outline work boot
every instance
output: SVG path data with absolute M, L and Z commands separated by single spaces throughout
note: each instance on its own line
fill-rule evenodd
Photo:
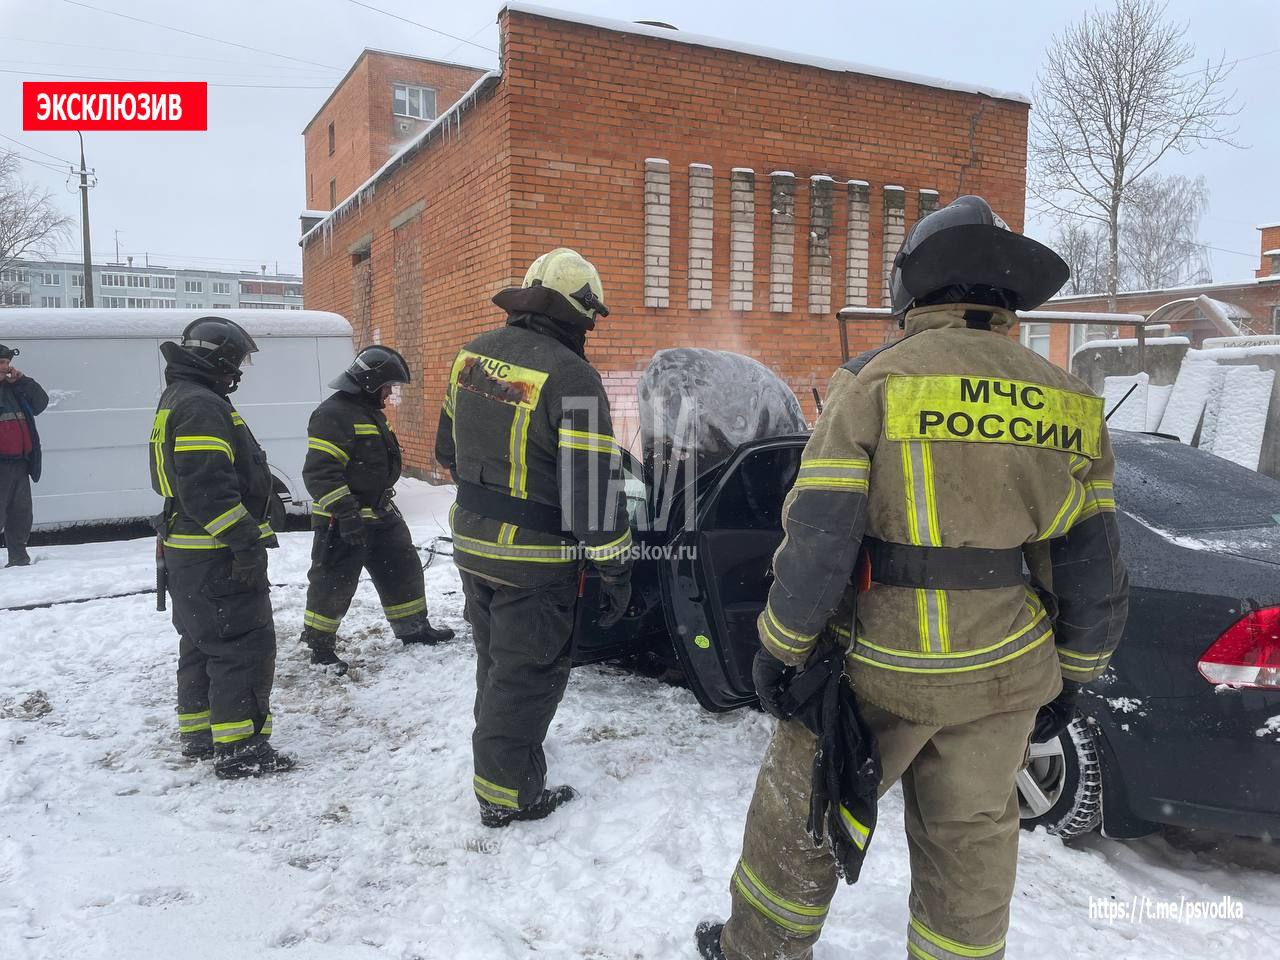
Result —
M 445 627 L 433 627 L 428 620 L 424 629 L 415 634 L 401 638 L 404 645 L 415 644 L 434 645 L 454 639 L 455 633 L 452 629 Z
M 695 939 L 699 955 L 706 960 L 727 960 L 721 945 L 721 937 L 725 924 L 709 921 L 702 921 L 696 926 Z
M 314 665 L 329 666 L 335 667 L 334 673 L 339 676 L 346 675 L 350 665 L 344 660 L 337 656 L 335 649 L 335 635 L 321 632 L 308 627 L 301 632 L 300 641 L 310 647 L 310 663 Z
M 215 753 L 211 734 L 208 730 L 200 733 L 181 736 L 181 753 L 184 758 L 196 761 L 212 759 Z
M 530 821 L 543 819 L 550 815 L 557 807 L 574 799 L 578 794 L 571 786 L 563 785 L 554 788 L 544 789 L 539 799 L 526 806 L 513 809 L 504 807 L 484 801 L 480 801 L 482 825 L 493 828 L 503 827 L 515 821 Z
M 228 748 L 219 748 L 215 766 L 215 775 L 220 779 L 239 779 L 292 770 L 297 762 L 292 755 L 277 751 L 264 739 L 251 742 L 246 745 L 233 745 Z
M 6 567 L 22 567 L 31 565 L 32 561 L 28 553 L 25 548 L 17 548 L 9 550 L 9 558 Z

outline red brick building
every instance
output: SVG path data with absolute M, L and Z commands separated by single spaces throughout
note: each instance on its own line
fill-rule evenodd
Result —
M 1250 279 L 1157 290 L 1120 293 L 1116 299 L 1116 311 L 1149 316 L 1160 307 L 1179 301 L 1190 301 L 1202 295 L 1226 303 L 1248 314 L 1237 323 L 1254 334 L 1280 334 L 1280 223 L 1260 225 L 1260 267 Z M 1022 341 L 1044 353 L 1056 364 L 1069 368 L 1071 354 L 1085 341 L 1085 327 L 1021 324 Z M 1199 346 L 1205 338 L 1224 335 L 1193 305 L 1188 302 L 1181 318 L 1171 320 L 1172 334 L 1190 337 L 1193 346 Z M 1044 310 L 1070 310 L 1088 312 L 1107 312 L 1108 300 L 1105 295 L 1092 294 L 1056 298 L 1045 305 Z M 1120 330 L 1121 337 L 1133 335 L 1127 330 Z
M 327 111 L 358 118 L 385 108 L 395 57 L 372 84 L 355 68 L 306 130 L 308 203 L 325 209 L 327 180 L 354 181 L 334 209 L 321 219 L 303 217 L 305 306 L 347 315 L 361 343 L 378 340 L 398 346 L 420 374 L 395 415 L 414 472 L 431 473 L 433 434 L 449 364 L 460 345 L 504 318 L 488 300 L 500 287 L 518 283 L 530 261 L 553 246 L 573 246 L 598 265 L 612 313 L 588 340 L 588 355 L 606 378 L 624 444 L 636 435 L 635 382 L 656 349 L 699 345 L 748 353 L 782 374 L 809 407 L 811 385 L 824 386 L 841 355 L 834 313 L 843 306 L 887 304 L 884 277 L 907 229 L 923 213 L 961 193 L 982 193 L 1016 229 L 1022 225 L 1028 104 L 1023 97 L 777 51 L 765 51 L 657 27 L 604 20 L 511 3 L 500 12 L 501 69 L 477 78 L 449 110 L 443 82 L 437 95 L 442 115 L 385 164 L 356 127 L 349 166 L 330 162 Z M 855 351 L 884 342 L 888 325 L 877 320 L 851 332 Z

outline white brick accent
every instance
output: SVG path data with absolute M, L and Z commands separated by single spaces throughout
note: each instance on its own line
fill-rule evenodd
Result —
M 883 262 L 881 307 L 891 307 L 891 290 L 890 281 L 894 260 L 902 245 L 906 233 L 905 212 L 905 189 L 898 186 L 886 186 L 883 191 L 884 199 Z
M 665 308 L 670 306 L 670 167 L 666 160 L 648 157 L 645 161 L 645 227 L 644 232 L 645 246 L 644 293 L 645 307 Z
M 689 170 L 688 306 L 690 310 L 709 310 L 712 306 L 714 184 L 712 167 L 705 164 L 691 164 Z
M 747 311 L 753 309 L 755 178 L 754 172 L 744 168 L 735 168 L 731 175 L 731 194 L 730 281 L 729 301 L 731 310 Z
M 845 306 L 868 306 L 870 204 L 868 183 L 853 180 L 847 186 L 847 201 L 848 205 L 845 284 Z
M 832 263 L 830 237 L 833 220 L 833 182 L 831 176 L 817 175 L 810 178 L 810 205 L 808 259 L 808 309 L 811 314 L 828 314 L 831 308 Z
M 771 174 L 771 241 L 770 267 L 770 311 L 789 313 L 792 309 L 794 254 L 794 213 L 796 184 L 794 174 L 784 171 L 778 171 Z
M 922 219 L 939 208 L 940 204 L 938 191 L 931 189 L 920 189 L 918 192 L 918 216 L 917 220 Z

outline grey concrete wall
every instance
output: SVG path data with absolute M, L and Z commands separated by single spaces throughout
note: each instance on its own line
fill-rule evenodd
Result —
M 1168 343 L 1146 344 L 1145 364 L 1139 368 L 1137 345 L 1121 346 L 1103 343 L 1095 347 L 1087 345 L 1074 355 L 1071 372 L 1085 381 L 1095 393 L 1102 395 L 1105 377 L 1133 375 L 1144 370 L 1149 374 L 1151 385 L 1168 385 L 1174 382 L 1189 345 L 1185 343 Z

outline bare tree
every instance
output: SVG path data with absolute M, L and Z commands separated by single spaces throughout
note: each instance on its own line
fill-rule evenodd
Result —
M 1199 224 L 1208 204 L 1208 192 L 1203 176 L 1194 179 L 1178 175 L 1165 176 L 1153 173 L 1133 185 L 1122 215 L 1120 238 L 1123 282 L 1126 288 L 1149 290 L 1211 281 L 1211 274 L 1204 246 L 1199 239 Z
M 1117 0 L 1113 9 L 1094 11 L 1055 38 L 1037 79 L 1032 117 L 1030 189 L 1034 197 L 1051 210 L 1092 220 L 1106 227 L 1108 242 L 1108 291 L 1112 310 L 1120 279 L 1120 213 L 1135 187 L 1169 151 L 1183 153 L 1215 141 L 1236 145 L 1229 120 L 1239 112 L 1234 91 L 1225 90 L 1233 66 L 1222 57 L 1197 68 L 1194 45 L 1187 39 L 1188 26 L 1167 22 L 1165 5 L 1154 0 Z
M 1051 246 L 1066 262 L 1072 272 L 1066 288 L 1066 295 L 1096 294 L 1105 292 L 1107 284 L 1107 250 L 1106 231 L 1098 224 L 1076 218 L 1062 218 L 1051 240 Z
M 47 252 L 56 241 L 65 235 L 72 221 L 55 206 L 49 193 L 28 185 L 21 180 L 19 172 L 19 158 L 14 152 L 0 152 L 0 270 L 6 269 L 25 254 Z M 0 287 L 0 293 L 6 292 L 7 286 Z

